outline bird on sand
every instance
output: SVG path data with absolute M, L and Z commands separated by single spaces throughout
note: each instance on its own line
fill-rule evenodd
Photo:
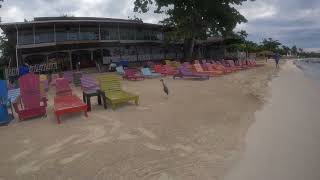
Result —
M 163 79 L 159 80 L 162 82 L 163 87 L 163 91 L 168 95 L 169 95 L 169 90 L 165 83 L 164 84 L 164 80 Z

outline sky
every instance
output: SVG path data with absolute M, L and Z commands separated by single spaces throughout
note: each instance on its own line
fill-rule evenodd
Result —
M 301 48 L 307 51 L 320 51 L 320 20 L 320 0 L 257 0 L 253 2 L 249 1 L 236 8 L 248 19 L 248 23 L 238 25 L 236 30 L 246 30 L 249 35 L 248 39 L 259 43 L 265 38 L 271 38 L 279 40 L 283 44 L 290 46 L 296 45 Z M 133 12 L 133 4 L 134 0 L 49 0 L 4 0 L 0 13 L 3 22 L 10 22 L 23 21 L 24 19 L 31 20 L 35 17 L 69 15 L 78 16 L 101 17 L 122 18 L 126 19 L 135 15 L 143 19 L 144 22 L 152 23 L 156 23 L 164 17 L 163 15 L 155 14 L 151 12 L 147 14 L 138 14 Z

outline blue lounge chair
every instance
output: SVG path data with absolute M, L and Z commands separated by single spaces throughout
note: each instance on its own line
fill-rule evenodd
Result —
M 120 66 L 116 67 L 116 70 L 118 74 L 122 75 L 126 74 L 125 73 L 123 66 Z
M 13 118 L 13 111 L 12 114 L 9 114 L 8 111 L 8 107 L 10 107 L 12 112 L 12 110 L 11 101 L 9 100 L 8 95 L 8 91 L 7 84 L 6 80 L 0 80 L 0 126 L 8 124 Z
M 152 73 L 149 68 L 142 68 L 141 71 L 143 76 L 147 78 L 156 78 L 161 76 L 161 74 L 157 73 Z

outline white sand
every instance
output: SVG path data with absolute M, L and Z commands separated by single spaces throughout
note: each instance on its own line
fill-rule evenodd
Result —
M 54 116 L 52 104 L 54 89 L 50 90 L 49 97 L 48 117 L 42 117 L 23 122 L 14 122 L 7 127 L 0 127 L 0 179 L 32 179 L 51 180 L 72 179 L 81 180 L 96 179 L 125 180 L 129 179 L 146 180 L 169 180 L 218 179 L 224 175 L 244 147 L 244 137 L 250 125 L 254 120 L 254 112 L 261 108 L 267 91 L 267 83 L 272 77 L 274 67 L 269 65 L 264 67 L 240 72 L 204 81 L 174 80 L 170 77 L 164 79 L 171 92 L 169 98 L 164 95 L 159 79 L 155 79 L 136 82 L 123 81 L 123 87 L 129 91 L 140 95 L 140 105 L 136 106 L 132 104 L 124 105 L 114 111 L 110 109 L 106 110 L 92 99 L 93 106 L 88 118 L 78 113 L 62 117 L 62 124 L 58 125 Z M 80 88 L 73 88 L 80 98 L 82 97 Z

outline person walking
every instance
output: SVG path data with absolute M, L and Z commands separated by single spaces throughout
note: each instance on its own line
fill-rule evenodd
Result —
M 280 54 L 279 53 L 275 53 L 274 57 L 276 65 L 276 68 L 279 68 Z

